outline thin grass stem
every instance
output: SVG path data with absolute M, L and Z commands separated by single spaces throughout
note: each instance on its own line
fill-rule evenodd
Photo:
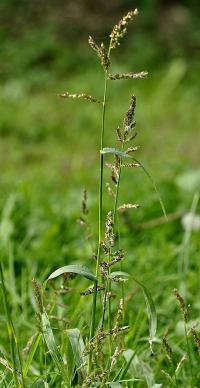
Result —
M 103 215 L 103 178 L 104 162 L 104 158 L 102 153 L 100 153 L 100 172 L 99 195 L 99 227 L 98 244 L 98 248 L 96 266 L 96 281 L 94 284 L 93 302 L 92 311 L 92 316 L 90 332 L 90 341 L 94 336 L 95 331 L 96 315 L 97 293 L 98 282 L 99 274 L 99 267 L 101 252 L 102 231 Z M 105 71 L 104 84 L 104 92 L 102 112 L 102 122 L 101 133 L 100 146 L 100 150 L 102 150 L 104 145 L 105 122 L 106 105 L 107 91 L 107 71 Z M 92 352 L 90 352 L 89 357 L 88 366 L 88 370 L 89 374 L 91 372 L 92 362 Z

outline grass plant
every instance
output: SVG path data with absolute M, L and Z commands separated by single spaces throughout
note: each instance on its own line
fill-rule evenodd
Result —
M 84 188 L 80 215 L 73 209 L 69 223 L 66 223 L 65 206 L 64 200 L 58 209 L 55 198 L 48 202 L 49 187 L 46 188 L 43 204 L 45 211 L 44 221 L 39 223 L 41 208 L 32 213 L 34 203 L 30 204 L 28 199 L 30 195 L 26 187 L 22 188 L 23 195 L 14 195 L 9 198 L 1 214 L 0 239 L 2 262 L 8 261 L 8 266 L 0 263 L 0 277 L 3 305 L 1 309 L 0 360 L 0 387 L 67 387 L 83 388 L 98 387 L 128 388 L 137 387 L 199 387 L 200 375 L 198 368 L 200 345 L 198 319 L 192 319 L 186 301 L 192 299 L 190 289 L 198 283 L 191 269 L 195 264 L 197 240 L 190 227 L 183 244 L 179 226 L 173 226 L 171 222 L 177 222 L 182 211 L 169 216 L 169 223 L 166 223 L 166 211 L 160 194 L 150 174 L 140 159 L 139 148 L 135 143 L 137 134 L 135 129 L 136 97 L 130 86 L 127 108 L 119 125 L 112 131 L 109 113 L 117 108 L 111 106 L 109 97 L 114 87 L 114 83 L 138 82 L 147 77 L 147 71 L 117 73 L 112 71 L 114 53 L 126 34 L 130 22 L 134 21 L 138 13 L 136 9 L 129 12 L 114 26 L 106 43 L 97 44 L 93 38 L 89 36 L 89 45 L 98 57 L 102 70 L 103 95 L 96 97 L 84 92 L 76 93 L 66 91 L 60 94 L 61 99 L 82 100 L 101 110 L 100 125 L 94 120 L 95 126 L 100 128 L 98 154 L 99 160 L 98 211 L 91 217 L 90 196 Z M 127 201 L 126 191 L 131 191 L 130 198 L 134 197 L 129 183 L 132 171 L 136 185 L 140 185 L 139 171 L 145 174 L 154 190 L 158 201 L 152 207 L 156 214 L 159 201 L 164 215 L 153 220 L 150 209 L 150 222 L 134 224 L 133 220 L 141 210 L 139 202 Z M 170 288 L 174 288 L 174 294 L 179 303 L 183 319 L 175 325 L 179 315 L 175 310 L 176 303 L 171 298 Z M 177 271 L 177 259 L 182 253 L 186 271 L 184 275 Z M 199 195 L 195 194 L 191 210 L 193 215 L 197 212 Z M 177 288 L 186 289 L 187 281 L 187 295 L 183 298 Z M 143 185 L 140 198 L 150 197 L 150 188 L 142 195 Z M 146 238 L 139 232 L 144 229 Z M 58 256 L 58 252 L 63 254 L 61 261 Z M 164 229 L 154 231 L 157 226 Z M 109 132 L 115 133 L 115 139 Z

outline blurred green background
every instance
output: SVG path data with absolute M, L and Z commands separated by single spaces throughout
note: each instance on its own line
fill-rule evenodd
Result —
M 127 37 L 113 54 L 112 67 L 113 72 L 148 70 L 150 76 L 144 80 L 109 82 L 108 107 L 106 119 L 106 146 L 114 146 L 116 142 L 115 128 L 121 123 L 132 93 L 137 95 L 137 110 L 136 114 L 138 134 L 136 143 L 141 146 L 138 157 L 150 171 L 160 190 L 168 212 L 186 211 L 190 207 L 194 190 L 199 188 L 199 126 L 200 80 L 199 76 L 200 40 L 199 25 L 200 1 L 166 1 L 146 0 L 136 1 L 122 0 L 96 1 L 88 0 L 66 1 L 62 0 L 32 1 L 1 0 L 0 7 L 1 20 L 0 27 L 0 165 L 0 204 L 2 219 L 0 232 L 3 246 L 11 237 L 16 243 L 16 261 L 30 260 L 38 262 L 47 260 L 56 264 L 68 261 L 72 251 L 75 259 L 89 253 L 82 237 L 82 232 L 76 222 L 81 204 L 82 187 L 87 187 L 89 192 L 90 217 L 95 235 L 97 227 L 98 155 L 101 111 L 98 106 L 79 101 L 69 101 L 58 98 L 57 94 L 64 91 L 89 93 L 101 98 L 103 90 L 103 76 L 98 59 L 87 44 L 88 35 L 92 35 L 98 42 L 107 41 L 112 27 L 125 12 L 138 6 L 140 16 L 130 25 Z M 124 177 L 122 188 L 123 202 L 138 202 L 143 206 L 139 212 L 130 215 L 131 223 L 145 222 L 162 215 L 154 192 L 142 172 L 135 170 Z M 152 238 L 173 240 L 173 244 L 181 242 L 183 231 L 179 221 L 168 226 L 164 225 Z M 140 233 L 138 240 L 148 244 L 152 232 Z M 110 200 L 107 196 L 105 209 L 109 209 Z M 194 185 L 189 184 L 191 179 L 195 181 Z M 135 243 L 130 239 L 130 245 Z

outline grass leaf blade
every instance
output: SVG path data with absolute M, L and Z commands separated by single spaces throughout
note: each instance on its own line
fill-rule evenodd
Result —
M 70 273 L 77 274 L 83 276 L 88 279 L 94 281 L 96 281 L 96 277 L 95 276 L 90 269 L 85 266 L 81 265 L 77 265 L 73 264 L 75 265 L 68 265 L 60 268 L 52 273 L 48 278 L 48 280 L 55 278 L 66 273 Z

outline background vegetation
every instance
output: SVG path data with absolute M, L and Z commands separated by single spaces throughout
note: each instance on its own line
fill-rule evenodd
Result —
M 1 216 L 0 235 L 1 259 L 4 264 L 6 282 L 16 329 L 20 339 L 20 348 L 25 346 L 35 327 L 34 304 L 31 280 L 35 276 L 42 282 L 53 269 L 73 261 L 92 262 L 90 247 L 84 236 L 84 230 L 75 222 L 80 213 L 83 186 L 87 187 L 89 200 L 89 218 L 94 226 L 93 235 L 97 236 L 98 151 L 100 110 L 92 105 L 67 101 L 58 98 L 57 94 L 63 91 L 84 92 L 101 97 L 103 89 L 102 72 L 95 57 L 87 45 L 88 34 L 94 35 L 100 41 L 109 34 L 110 28 L 127 9 L 138 7 L 141 14 L 130 29 L 129 36 L 115 55 L 114 72 L 148 70 L 149 79 L 131 81 L 132 85 L 121 80 L 111 85 L 108 98 L 110 106 L 106 118 L 106 145 L 111 146 L 115 137 L 115 129 L 125 112 L 131 93 L 136 94 L 138 100 L 136 115 L 138 130 L 139 158 L 148 168 L 160 189 L 168 213 L 173 215 L 168 223 L 156 219 L 162 216 L 155 194 L 141 171 L 131 172 L 123 182 L 122 188 L 124 202 L 139 202 L 142 207 L 136 212 L 128 214 L 122 225 L 122 238 L 127 251 L 129 271 L 149 288 L 156 304 L 158 315 L 158 338 L 169 328 L 170 339 L 178 354 L 183 355 L 181 316 L 171 290 L 176 286 L 192 306 L 191 321 L 196 322 L 199 317 L 199 250 L 200 246 L 199 231 L 192 233 L 189 245 L 189 267 L 186 273 L 178 272 L 178 264 L 185 253 L 185 232 L 181 223 L 181 216 L 190 210 L 195 192 L 200 190 L 199 146 L 199 123 L 200 82 L 199 75 L 200 38 L 199 29 L 200 3 L 196 1 L 147 1 L 133 2 L 128 0 L 106 1 L 28 1 L 2 0 L 0 6 L 1 19 L 0 28 L 0 169 L 0 206 Z M 147 331 L 145 308 L 140 309 L 141 299 L 136 290 L 129 286 L 128 292 L 137 292 L 129 307 L 128 321 L 133 328 L 126 340 L 126 346 L 133 348 L 141 336 L 145 336 Z M 155 358 L 140 375 L 149 374 L 153 381 L 165 384 L 165 379 L 160 373 L 160 365 Z M 69 316 L 74 326 L 87 324 L 87 318 L 83 317 L 81 300 L 77 308 L 77 315 L 72 317 L 73 306 L 69 306 Z M 4 312 L 1 305 L 0 336 L 0 352 L 7 353 Z M 146 350 L 138 355 L 146 363 Z M 181 384 L 187 388 L 187 373 Z M 110 209 L 108 196 L 105 211 Z M 145 321 L 141 329 L 140 320 Z M 83 285 L 76 285 L 82 291 Z M 162 347 L 158 343 L 158 353 Z M 197 387 L 200 380 L 197 374 Z

